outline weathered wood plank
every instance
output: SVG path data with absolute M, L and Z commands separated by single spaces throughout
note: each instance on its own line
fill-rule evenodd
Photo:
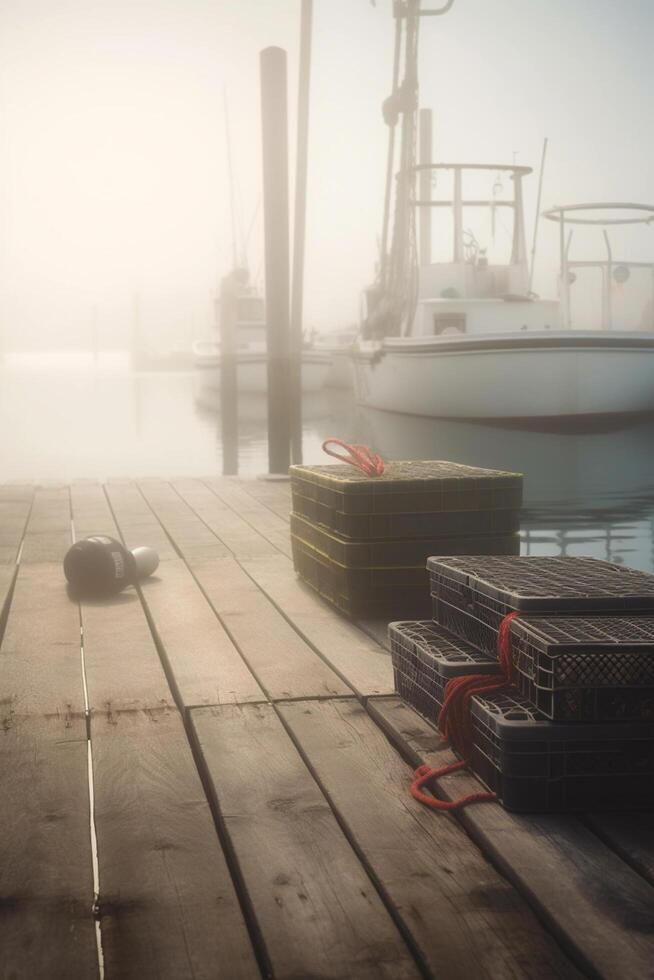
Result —
M 271 971 L 276 978 L 395 978 L 420 976 L 409 951 L 337 823 L 330 808 L 270 705 L 246 705 L 192 710 L 192 724 L 213 791 L 213 804 L 232 846 L 247 895 L 265 945 Z
M 118 529 L 101 484 L 95 481 L 78 481 L 71 484 L 70 488 L 72 521 L 76 540 L 97 534 L 105 535 L 118 539 L 119 535 Z
M 91 708 L 113 713 L 134 710 L 153 710 L 174 705 L 174 699 L 165 676 L 161 662 L 138 595 L 131 589 L 109 598 L 97 601 L 85 600 L 82 604 L 82 615 L 86 672 Z
M 186 479 L 173 482 L 172 486 L 192 510 L 229 550 L 238 559 L 257 557 L 278 553 L 277 548 L 238 514 L 201 481 Z
M 82 602 L 84 651 L 92 737 L 96 828 L 98 840 L 102 942 L 108 974 L 123 977 L 256 977 L 260 973 L 179 712 L 176 707 L 139 597 L 131 589 L 101 602 Z M 101 487 L 87 484 L 73 489 L 73 508 L 84 528 L 92 526 L 116 537 L 119 533 Z M 172 561 L 167 561 L 164 574 L 169 583 Z
M 112 481 L 105 484 L 105 490 L 126 545 L 130 550 L 145 545 L 154 548 L 157 552 L 161 562 L 178 559 L 179 555 L 158 519 L 134 483 L 130 481 Z
M 91 720 L 95 781 L 95 809 L 98 838 L 101 925 L 107 977 L 139 980 L 190 977 L 206 980 L 250 980 L 261 977 L 232 882 L 178 711 L 171 709 L 155 711 L 96 712 Z
M 67 487 L 55 487 L 36 489 L 28 525 L 23 540 L 21 556 L 21 564 L 39 562 L 61 562 L 72 541 L 71 518 L 69 492 Z
M 0 733 L 0 955 L 0 979 L 62 977 L 86 980 L 97 976 L 98 967 L 94 921 L 92 916 L 93 884 L 90 839 L 86 725 L 84 715 L 10 716 L 3 705 Z M 0 692 L 4 691 L 0 667 Z
M 80 629 L 78 606 L 67 596 L 65 579 L 59 563 L 37 563 L 20 566 L 0 654 L 0 688 L 3 704 L 14 714 L 24 716 L 74 715 L 84 712 L 83 689 L 80 658 Z
M 94 920 L 92 916 L 93 890 L 87 763 L 87 739 L 81 666 L 79 610 L 68 597 L 60 563 L 21 563 L 0 652 L 0 918 L 0 977 L 5 978 L 58 976 L 85 979 L 97 975 L 97 957 Z M 51 552 L 52 534 L 70 533 L 68 493 L 40 491 L 26 531 L 29 538 L 28 558 Z
M 277 549 L 290 558 L 292 554 L 288 522 L 272 511 L 260 501 L 251 496 L 243 489 L 242 485 L 233 479 L 206 479 L 204 482 L 223 503 L 229 507 Z
M 288 523 L 290 522 L 291 500 L 290 481 L 273 481 L 249 479 L 239 479 L 239 485 L 246 492 Z
M 12 564 L 16 562 L 30 512 L 34 491 L 32 487 L 1 487 L 0 498 L 0 564 Z
M 606 980 L 651 980 L 654 960 L 654 893 L 650 885 L 628 866 L 579 821 L 571 817 L 515 815 L 494 804 L 484 804 L 459 810 L 459 820 L 495 865 L 511 880 L 582 969 Z M 413 766 L 425 762 L 437 768 L 454 759 L 432 726 L 396 697 L 369 700 L 367 709 Z M 478 790 L 479 784 L 470 774 L 456 773 L 439 781 L 439 792 L 448 800 Z
M 650 813 L 605 813 L 587 815 L 587 822 L 592 829 L 629 864 L 651 883 L 654 884 L 654 816 Z
M 273 558 L 251 560 L 242 563 L 251 577 L 274 604 L 292 623 L 297 632 L 337 671 L 360 696 L 392 694 L 394 690 L 393 672 L 390 656 L 386 650 L 356 626 L 336 613 L 332 608 L 296 577 L 291 561 L 279 554 Z
M 169 668 L 169 676 L 173 677 L 177 702 L 187 710 L 190 706 L 261 701 L 266 700 L 266 696 L 241 656 L 183 561 L 177 559 L 167 561 L 159 573 L 141 584 L 142 597 L 150 616 L 150 624 Z
M 99 620 L 112 630 L 127 631 L 140 652 L 135 661 L 135 666 L 146 669 L 142 680 L 139 684 L 139 703 L 132 706 L 146 708 L 168 703 L 167 687 L 162 689 L 163 676 L 158 663 L 154 659 L 150 633 L 154 632 L 159 652 L 164 658 L 176 702 L 181 706 L 265 700 L 265 696 L 212 610 L 182 559 L 168 559 L 159 573 L 141 583 L 141 597 L 150 617 L 148 628 L 136 605 L 127 610 L 129 592 L 123 593 L 116 606 L 116 624 L 110 623 L 102 612 Z M 98 484 L 75 484 L 71 489 L 75 527 L 84 534 L 96 532 L 121 537 L 123 526 L 117 527 L 109 505 L 113 498 L 113 490 L 109 488 L 109 501 Z M 102 680 L 102 690 L 108 691 L 107 684 L 115 674 L 115 665 L 110 657 L 106 667 L 109 675 Z M 85 621 L 89 628 L 97 621 L 92 604 L 85 604 Z M 153 683 L 158 699 L 154 703 L 147 699 L 148 686 Z M 89 666 L 92 672 L 98 669 L 97 663 Z M 140 501 L 147 509 L 147 504 L 139 494 Z
M 449 818 L 437 819 L 407 793 L 412 772 L 362 706 L 353 699 L 328 702 L 282 702 L 276 707 L 360 854 L 378 882 L 390 907 L 401 921 L 423 963 L 433 976 L 503 978 L 543 978 L 580 976 L 545 931 L 516 890 L 486 860 L 461 827 Z
M 139 482 L 138 486 L 147 502 L 160 521 L 179 552 L 185 559 L 218 558 L 231 556 L 230 551 L 176 492 L 171 486 L 163 481 L 151 479 Z
M 341 696 L 351 694 L 352 690 L 303 640 L 235 560 L 236 559 L 189 560 L 191 569 L 209 601 L 264 691 L 273 700 L 282 699 Z

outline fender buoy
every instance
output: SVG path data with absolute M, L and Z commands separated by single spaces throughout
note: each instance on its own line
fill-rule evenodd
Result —
M 81 596 L 105 596 L 115 594 L 153 573 L 159 565 L 159 555 L 152 548 L 142 547 L 129 551 L 118 541 L 110 537 L 102 535 L 93 535 L 77 542 L 68 550 L 63 563 L 64 574 L 75 594 Z

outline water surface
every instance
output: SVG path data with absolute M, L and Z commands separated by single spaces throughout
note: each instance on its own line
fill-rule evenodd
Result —
M 521 471 L 525 474 L 525 510 L 523 518 L 523 552 L 531 554 L 591 555 L 654 571 L 654 420 L 618 424 L 584 432 L 537 432 L 409 417 L 357 408 L 348 392 L 328 391 L 304 400 L 304 460 L 309 463 L 324 461 L 320 443 L 330 435 L 370 444 L 386 458 L 444 458 L 482 466 Z M 198 400 L 199 390 L 194 372 L 132 372 L 121 354 L 61 355 L 7 355 L 0 369 L 0 461 L 2 481 L 155 476 L 218 475 L 223 470 L 219 415 Z M 245 476 L 267 471 L 266 399 L 251 395 L 240 399 L 239 470 Z

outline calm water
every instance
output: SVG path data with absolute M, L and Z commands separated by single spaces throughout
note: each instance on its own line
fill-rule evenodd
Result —
M 654 570 L 654 420 L 586 433 L 536 433 L 512 429 L 413 418 L 357 408 L 345 392 L 326 392 L 305 400 L 304 457 L 307 463 L 322 461 L 321 441 L 331 435 L 368 443 L 387 458 L 445 458 L 478 465 L 522 471 L 525 475 L 525 511 L 523 525 L 523 551 L 533 554 L 580 554 L 612 559 L 644 570 Z M 2 481 L 87 477 L 208 475 L 221 473 L 220 421 L 216 414 L 198 403 L 194 373 L 131 372 L 121 355 L 100 355 L 96 363 L 89 355 L 7 356 L 0 370 L 0 461 Z M 267 467 L 265 398 L 241 398 L 239 444 L 240 473 L 253 476 Z

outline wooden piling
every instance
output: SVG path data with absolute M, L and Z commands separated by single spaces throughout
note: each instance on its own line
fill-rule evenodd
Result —
M 302 359 L 303 337 L 303 288 L 305 243 L 309 108 L 311 50 L 312 0 L 302 0 L 300 38 L 300 66 L 299 71 L 295 193 L 291 309 L 291 443 L 293 463 L 302 463 Z
M 291 418 L 289 292 L 289 218 L 288 173 L 287 86 L 286 52 L 277 46 L 263 49 L 260 56 L 262 124 L 264 228 L 268 375 L 268 437 L 269 471 L 277 474 L 287 473 L 290 463 Z

